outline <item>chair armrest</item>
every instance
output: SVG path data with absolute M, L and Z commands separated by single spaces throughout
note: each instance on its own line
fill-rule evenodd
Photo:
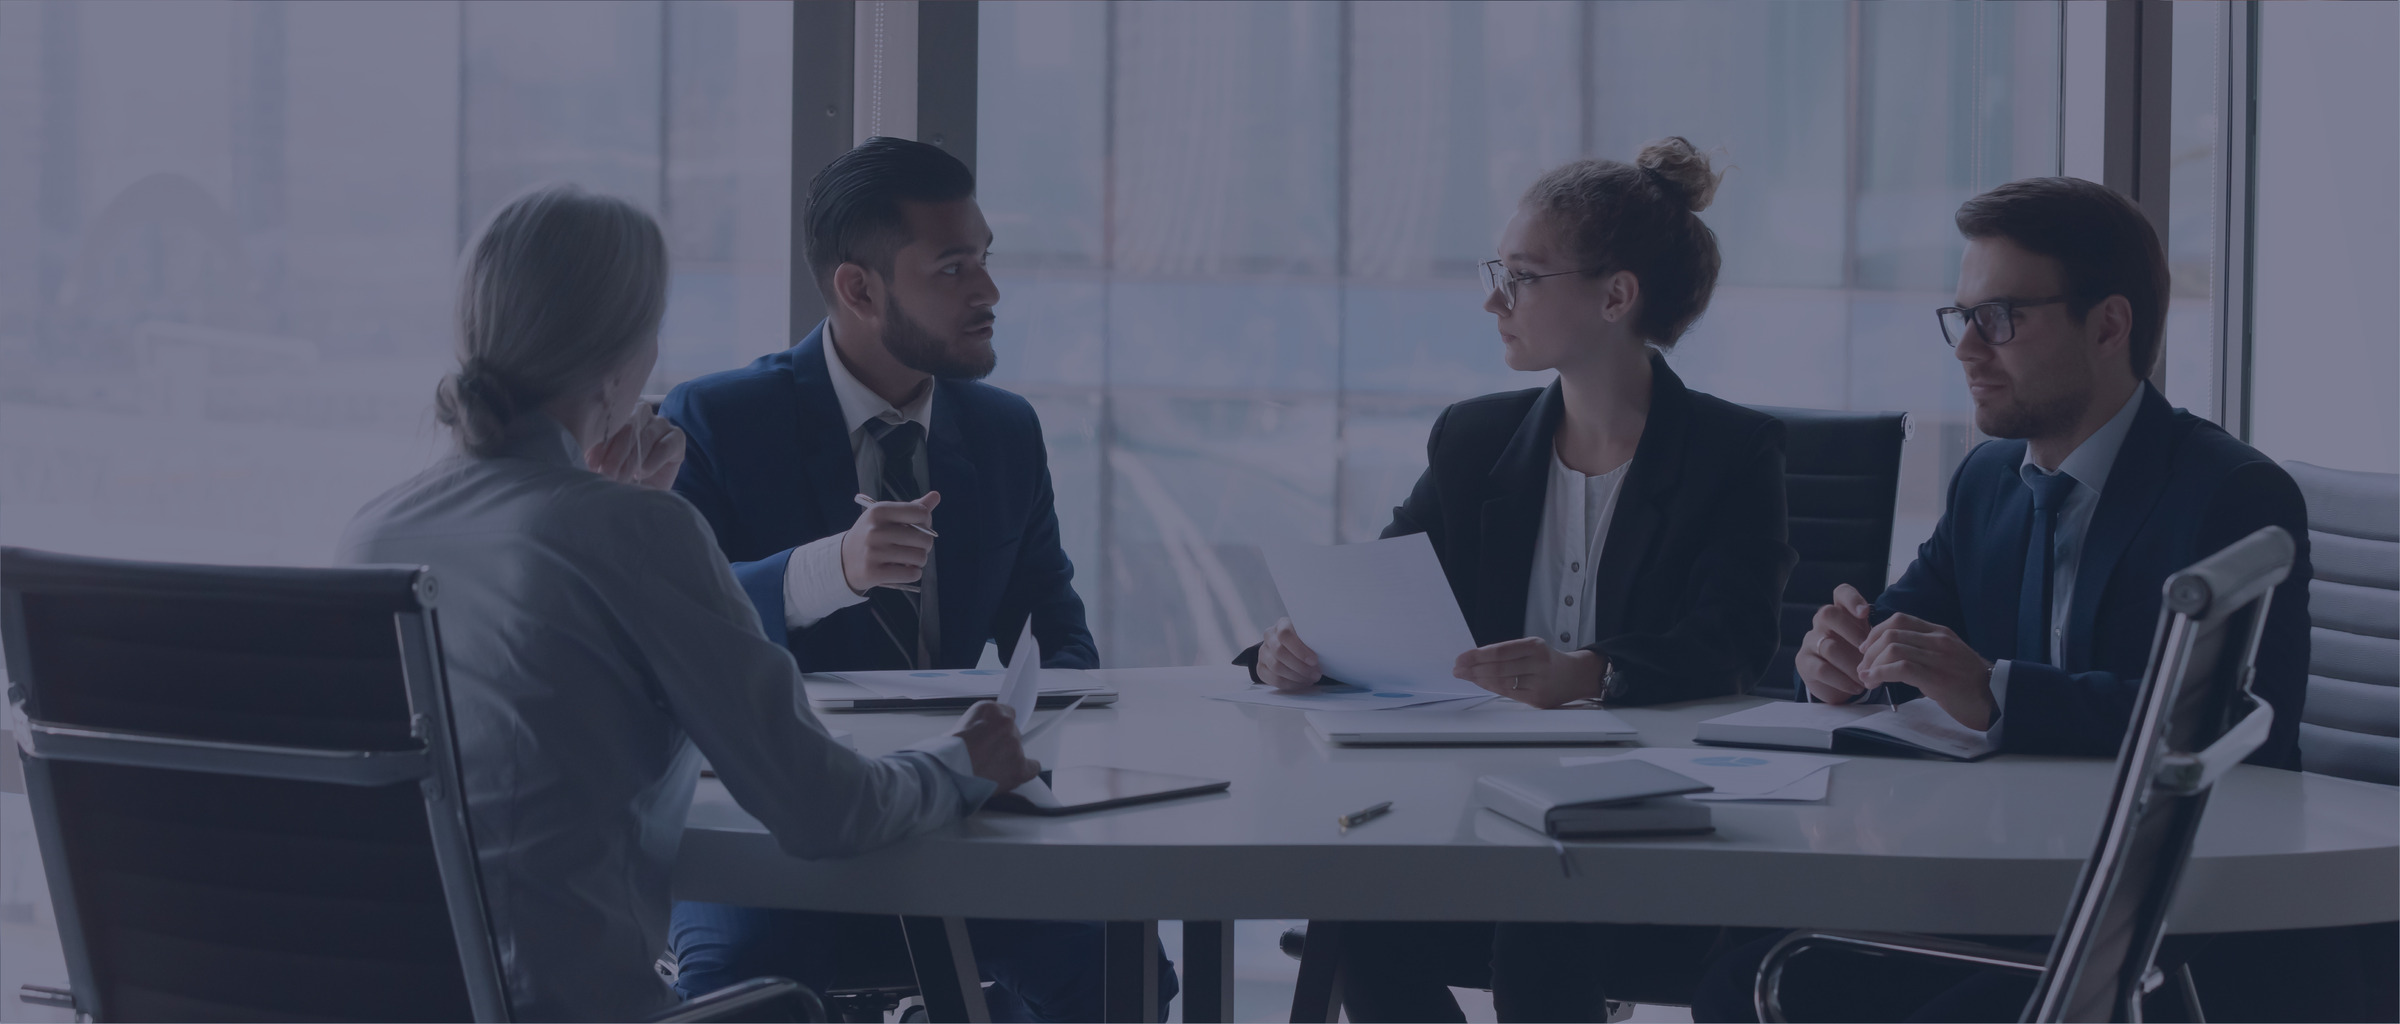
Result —
M 2046 954 L 1925 935 L 1854 931 L 1800 931 L 1791 933 L 1773 947 L 1761 963 L 1754 993 L 1755 1006 L 1761 1022 L 1785 1021 L 1780 1004 L 1781 976 L 1790 959 L 1799 953 L 1817 948 L 1841 948 L 1868 955 L 1903 955 L 1965 963 L 2038 975 L 2045 968 Z
M 762 977 L 745 980 L 685 1001 L 650 1019 L 651 1024 L 684 1024 L 688 1022 L 718 1022 L 739 1020 L 821 1022 L 827 1020 L 825 1008 L 816 992 L 797 982 L 777 977 Z
M 2269 738 L 2274 716 L 2272 707 L 2259 700 L 2242 720 L 2202 751 L 2195 753 L 2168 753 L 2161 758 L 2154 777 L 2155 788 L 2179 796 L 2193 795 L 2210 788 L 2217 779 L 2252 753 Z M 2245 667 L 2246 678 L 2253 671 Z M 2245 678 L 2244 691 L 2249 688 Z

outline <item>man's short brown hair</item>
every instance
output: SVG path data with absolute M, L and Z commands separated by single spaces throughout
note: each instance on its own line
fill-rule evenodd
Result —
M 2058 261 L 2072 314 L 2079 319 L 2109 295 L 2123 295 L 2131 306 L 2130 359 L 2136 378 L 2147 378 L 2157 362 L 2162 345 L 2169 280 L 2167 264 L 2158 235 L 2140 209 L 2116 191 L 2090 181 L 2066 177 L 2038 177 L 2009 182 L 1966 201 L 1955 214 L 1956 226 L 1967 239 L 2004 238 L 2026 250 Z

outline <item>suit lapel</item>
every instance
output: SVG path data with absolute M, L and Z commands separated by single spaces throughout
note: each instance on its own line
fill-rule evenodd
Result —
M 1641 439 L 1620 490 L 1596 570 L 1593 614 L 1596 636 L 1605 637 L 1622 632 L 1625 613 L 1634 593 L 1637 576 L 1682 471 L 1689 409 L 1689 391 L 1656 353 L 1651 355 L 1653 377 L 1651 406 Z
M 989 503 L 965 442 L 964 411 L 954 391 L 959 385 L 936 378 L 932 412 L 932 431 L 928 439 L 929 488 L 940 492 L 941 500 L 934 510 L 936 587 L 940 611 L 937 664 L 970 663 L 979 652 L 989 624 L 968 621 L 967 601 L 972 596 L 970 583 L 983 569 L 974 562 L 985 550 L 980 531 L 990 527 Z
M 1469 624 L 1477 643 L 1482 646 L 1522 636 L 1526 595 L 1547 486 L 1554 434 L 1564 410 L 1560 386 L 1555 380 L 1536 399 L 1488 474 L 1479 535 L 1478 595 L 1463 595 L 1462 605 L 1474 615 Z
M 818 536 L 845 531 L 855 520 L 859 511 L 852 500 L 858 491 L 856 458 L 826 364 L 827 329 L 822 323 L 801 342 L 791 371 L 798 398 L 797 434 L 800 469 L 807 485 L 804 489 L 821 529 Z
M 2164 491 L 2168 479 L 2176 433 L 2173 407 L 2145 383 L 2140 407 L 2108 475 L 2106 486 L 2087 532 L 2069 611 L 2065 666 L 2069 671 L 2089 665 L 2095 611 L 2114 567 L 2130 547 Z

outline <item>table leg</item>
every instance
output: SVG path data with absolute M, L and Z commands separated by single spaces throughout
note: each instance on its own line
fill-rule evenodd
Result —
M 1182 978 L 1183 1020 L 1189 1024 L 1227 1024 L 1234 1016 L 1233 921 L 1190 921 L 1183 922 L 1183 949 Z
M 990 1019 L 980 980 L 979 971 L 963 918 L 905 917 L 900 918 L 919 989 L 931 1021 L 986 1024 Z
M 1334 921 L 1309 921 L 1307 928 L 1299 974 L 1295 989 L 1290 1019 L 1295 1024 L 1331 1024 L 1339 1020 L 1342 1000 L 1342 982 L 1339 969 L 1341 950 L 1342 924 Z
M 1157 977 L 1160 952 L 1155 921 L 1109 921 L 1104 924 L 1104 1016 L 1107 1021 L 1140 1024 L 1159 1021 Z

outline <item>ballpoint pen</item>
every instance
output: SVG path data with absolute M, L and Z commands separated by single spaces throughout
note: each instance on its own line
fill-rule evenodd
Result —
M 1337 822 L 1340 832 L 1345 833 L 1352 827 L 1372 820 L 1388 812 L 1392 806 L 1391 802 L 1385 801 L 1353 813 L 1337 817 Z

